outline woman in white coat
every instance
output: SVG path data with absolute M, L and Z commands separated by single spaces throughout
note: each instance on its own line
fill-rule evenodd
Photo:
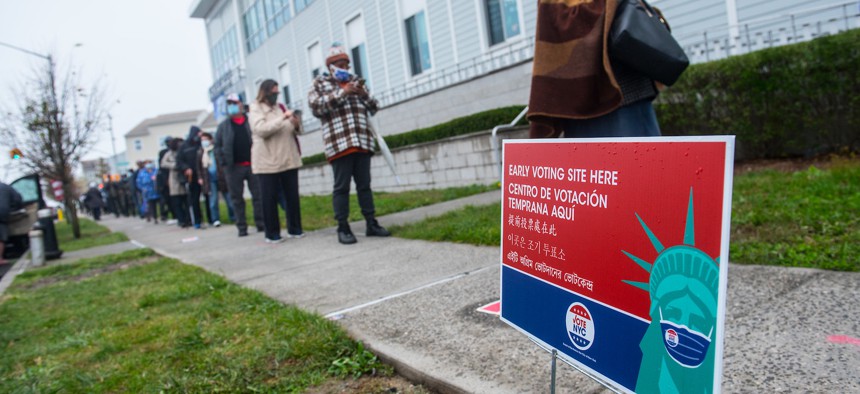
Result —
M 296 114 L 277 103 L 279 87 L 276 81 L 269 79 L 261 83 L 256 100 L 250 105 L 249 118 L 252 135 L 251 162 L 252 171 L 259 179 L 265 228 L 266 241 L 272 243 L 284 242 L 280 232 L 280 224 L 277 206 L 280 194 L 283 193 L 286 201 L 286 217 L 287 237 L 298 238 L 304 236 L 301 223 L 298 170 L 302 165 L 297 136 L 301 133 L 301 120 Z

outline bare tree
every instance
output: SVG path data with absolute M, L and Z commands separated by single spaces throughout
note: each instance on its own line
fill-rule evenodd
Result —
M 73 169 L 80 163 L 81 159 L 92 147 L 107 110 L 104 104 L 103 90 L 98 79 L 88 90 L 80 86 L 80 74 L 71 66 L 59 82 L 57 67 L 51 56 L 47 56 L 48 64 L 31 69 L 33 76 L 14 94 L 18 99 L 16 112 L 2 111 L 9 114 L 0 128 L 0 143 L 21 150 L 20 164 L 44 178 L 62 181 L 64 201 L 68 219 L 72 226 L 74 237 L 79 239 L 80 233 L 76 204 L 79 194 L 74 185 Z

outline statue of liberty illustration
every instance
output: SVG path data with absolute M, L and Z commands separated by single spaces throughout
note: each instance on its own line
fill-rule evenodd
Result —
M 635 214 L 640 224 L 658 254 L 652 264 L 623 250 L 624 254 L 650 274 L 649 282 L 622 281 L 649 293 L 650 299 L 649 313 L 651 322 L 641 340 L 640 347 L 643 355 L 635 388 L 636 393 L 709 393 L 713 392 L 714 348 L 711 344 L 715 337 L 719 278 L 719 257 L 713 259 L 695 246 L 695 237 L 693 191 L 691 187 L 683 243 L 666 248 L 639 215 Z

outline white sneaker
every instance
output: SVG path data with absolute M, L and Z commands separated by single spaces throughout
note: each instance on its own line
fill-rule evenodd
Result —
M 267 243 L 274 244 L 279 244 L 285 242 L 285 239 L 282 237 L 278 237 L 280 238 L 274 239 L 265 238 L 265 242 Z
M 289 234 L 288 232 L 287 237 L 288 238 L 293 239 L 297 239 L 304 238 L 306 234 L 305 233 L 295 234 Z
M 221 222 L 219 220 L 215 220 L 217 221 L 214 221 L 213 226 L 216 227 L 216 228 L 221 226 Z
M 168 225 L 174 225 L 178 223 L 179 222 L 175 219 L 170 219 L 165 223 Z

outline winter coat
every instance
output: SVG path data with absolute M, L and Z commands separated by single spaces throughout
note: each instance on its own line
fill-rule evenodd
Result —
M 197 126 L 191 126 L 187 137 L 177 152 L 176 161 L 176 166 L 179 173 L 184 175 L 187 169 L 192 169 L 192 177 L 188 181 L 195 183 L 197 183 L 200 176 L 197 165 L 198 153 L 201 148 L 200 143 L 200 138 L 197 134 L 201 131 Z
M 136 182 L 136 186 L 145 200 L 149 201 L 159 199 L 159 195 L 156 182 L 156 171 L 153 169 L 147 169 L 145 168 L 138 171 Z
M 104 208 L 105 204 L 102 198 L 102 194 L 100 190 L 96 187 L 92 187 L 84 194 L 84 203 L 89 209 Z
M 235 134 L 232 120 L 229 118 L 222 121 L 217 127 L 215 137 L 215 156 L 219 166 L 224 169 L 231 169 L 236 163 L 234 155 Z M 252 140 L 251 136 L 251 132 L 248 119 L 239 127 L 246 131 L 249 140 Z
M 343 155 L 350 151 L 361 150 L 373 152 L 374 146 L 374 136 L 370 126 L 369 117 L 378 111 L 378 101 L 371 96 L 363 97 L 356 95 L 347 95 L 336 80 L 327 72 L 314 79 L 312 87 L 308 95 L 308 103 L 314 116 L 320 119 L 322 125 L 324 146 L 326 158 L 330 161 Z
M 256 102 L 250 105 L 249 119 L 252 134 L 251 161 L 252 173 L 257 174 L 272 174 L 298 168 L 302 166 L 301 158 L 296 137 L 300 132 L 300 128 L 296 128 L 289 119 L 284 119 L 284 113 L 281 108 L 269 106 L 268 104 Z
M 161 167 L 170 171 L 168 180 L 169 192 L 170 196 L 186 195 L 185 182 L 180 180 L 186 177 L 177 170 L 176 157 L 177 155 L 175 151 L 168 151 L 164 156 L 160 164 Z

